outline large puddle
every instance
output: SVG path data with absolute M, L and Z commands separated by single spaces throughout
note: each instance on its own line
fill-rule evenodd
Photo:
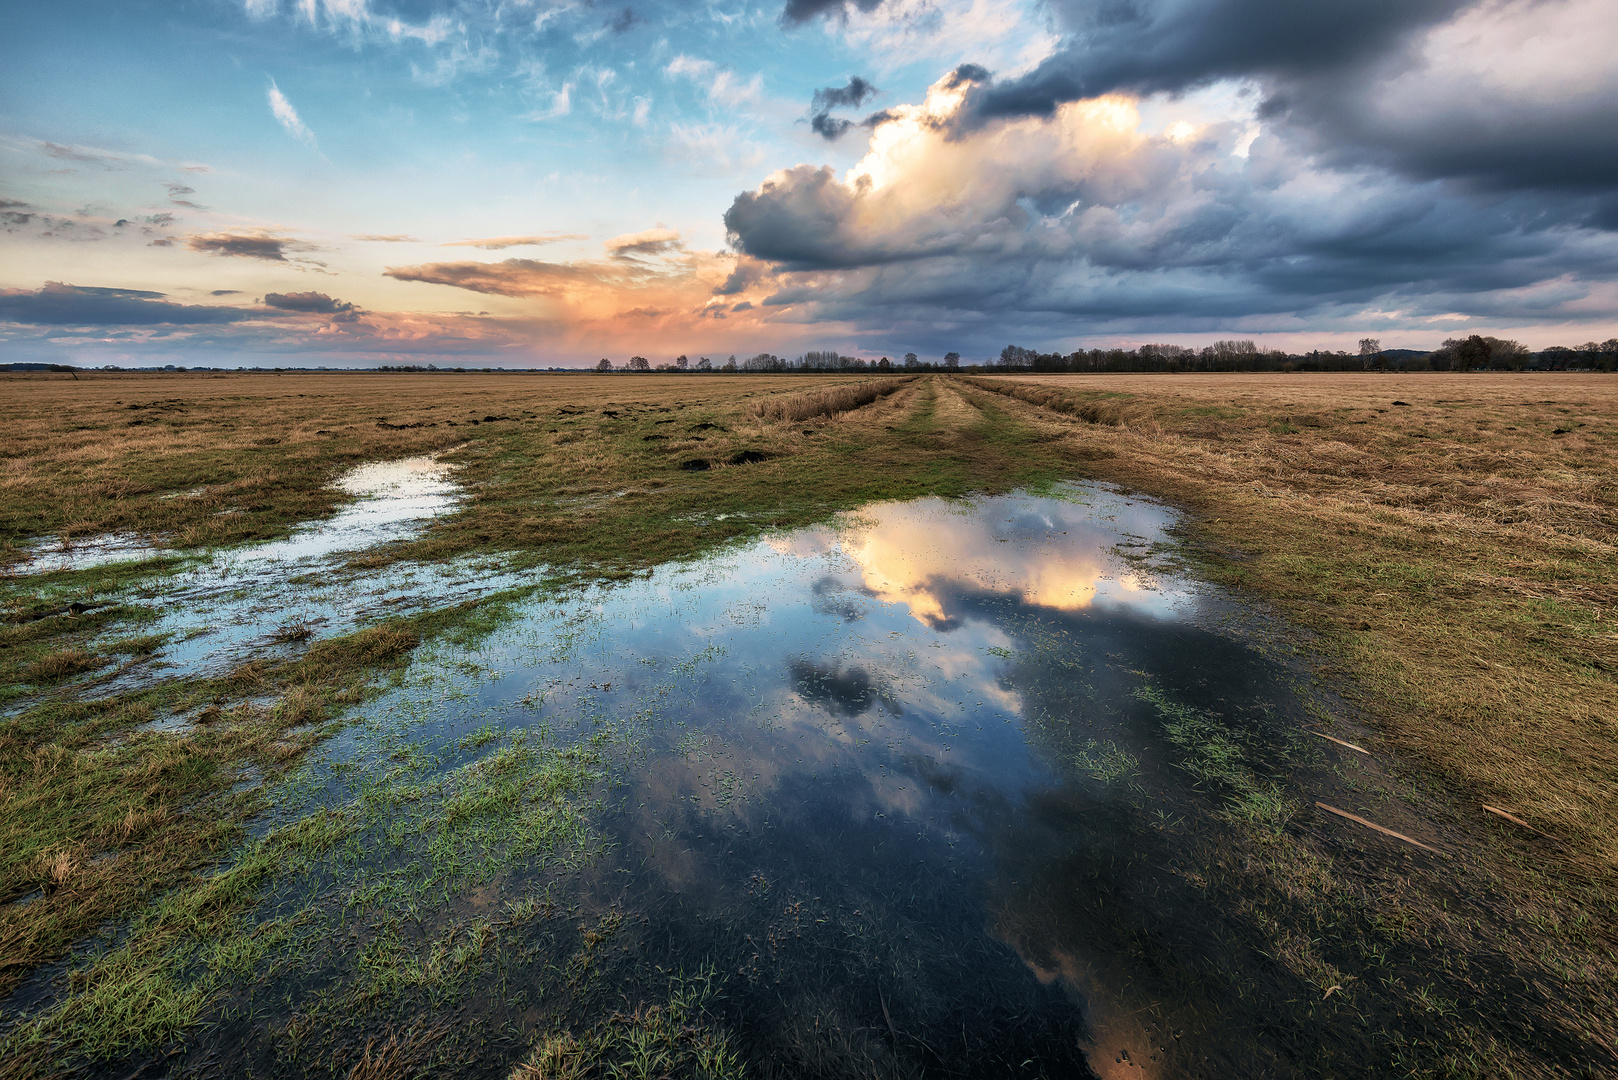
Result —
M 1288 669 L 1224 625 L 1225 608 L 1190 581 L 1151 563 L 1173 517 L 1161 507 L 1078 486 L 1059 498 L 1016 496 L 873 506 L 830 527 L 790 534 L 632 582 L 533 601 L 475 647 L 424 647 L 406 680 L 311 760 L 264 827 L 317 819 L 344 839 L 275 887 L 256 915 L 267 953 L 251 978 L 231 969 L 220 1022 L 186 1060 L 288 1075 L 340 1058 L 325 1040 L 410 1029 L 453 1032 L 457 1074 L 504 1076 L 545 1033 L 644 1020 L 646 1007 L 699 977 L 713 994 L 706 1001 L 756 1075 L 1188 1076 L 1283 1075 L 1319 1055 L 1320 1036 L 1299 1005 L 1321 994 L 1308 973 L 1263 954 L 1209 873 L 1228 837 L 1278 835 L 1294 805 L 1286 787 L 1304 704 Z

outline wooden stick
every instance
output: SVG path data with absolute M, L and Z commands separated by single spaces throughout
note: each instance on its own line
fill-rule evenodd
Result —
M 1400 840 L 1436 854 L 1443 855 L 1444 853 L 1410 837 L 1379 825 L 1355 814 L 1342 810 L 1316 800 L 1316 806 L 1329 812 L 1360 824 L 1380 833 Z
M 1497 815 L 1529 831 L 1548 839 L 1555 839 L 1555 838 L 1533 827 L 1525 821 L 1502 809 L 1486 804 L 1480 804 L 1484 810 Z
M 1357 745 L 1311 729 L 1303 729 L 1309 733 L 1361 753 L 1370 755 L 1370 752 Z

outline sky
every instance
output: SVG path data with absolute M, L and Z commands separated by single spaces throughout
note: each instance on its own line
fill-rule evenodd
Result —
M 989 358 L 1008 344 L 1054 350 L 1253 338 L 1266 348 L 1354 350 L 1360 337 L 1423 350 L 1471 332 L 1516 338 L 1536 349 L 1618 337 L 1618 21 L 1608 0 L 779 0 L 703 4 L 670 0 L 59 0 L 6 6 L 0 69 L 0 362 L 205 366 L 545 366 L 832 349 L 848 355 Z

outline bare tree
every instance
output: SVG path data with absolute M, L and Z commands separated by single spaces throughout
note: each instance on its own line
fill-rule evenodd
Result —
M 613 369 L 613 365 L 609 358 L 601 358 L 594 369 L 599 372 L 609 372 Z
M 904 367 L 912 369 L 919 366 L 919 357 L 913 352 L 907 352 L 904 356 Z
M 628 370 L 639 372 L 645 372 L 650 370 L 650 363 L 645 357 L 637 356 L 632 356 L 628 362 L 627 366 Z
M 958 369 L 960 361 L 960 353 L 952 351 L 944 355 L 944 363 L 947 368 L 952 369 Z

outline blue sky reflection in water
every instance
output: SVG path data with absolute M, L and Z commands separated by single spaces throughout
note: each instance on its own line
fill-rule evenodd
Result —
M 361 861 L 319 886 L 330 896 L 380 888 L 390 875 L 432 876 L 443 907 L 422 917 L 426 941 L 480 912 L 538 890 L 571 906 L 576 923 L 621 913 L 601 974 L 626 1009 L 671 972 L 711 967 L 724 982 L 724 1013 L 752 1059 L 781 1062 L 782 1075 L 904 1074 L 913 1067 L 953 1075 L 1057 1075 L 1108 1074 L 1129 1056 L 1131 1075 L 1194 1075 L 1286 1059 L 1291 1050 L 1239 1035 L 1251 1018 L 1226 1003 L 1230 980 L 1292 978 L 1248 951 L 1178 866 L 1186 845 L 1207 840 L 1196 821 L 1230 818 L 1245 791 L 1273 794 L 1297 708 L 1287 669 L 1218 627 L 1215 599 L 1143 557 L 1173 522 L 1165 508 L 1078 486 L 1054 498 L 1023 496 L 876 505 L 829 528 L 780 535 L 709 561 L 533 604 L 468 652 L 441 646 L 419 658 L 408 682 L 329 748 L 322 801 L 333 807 L 372 799 L 403 762 L 426 762 L 413 795 L 424 836 L 381 830 Z M 461 848 L 450 822 L 496 759 L 536 737 L 560 746 L 613 748 L 588 840 L 574 839 L 575 858 L 495 860 L 483 877 L 466 870 L 506 833 Z M 506 966 L 494 1012 L 568 1008 L 557 961 Z M 1195 783 L 1186 770 L 1188 722 L 1195 740 L 1223 745 L 1238 780 Z

